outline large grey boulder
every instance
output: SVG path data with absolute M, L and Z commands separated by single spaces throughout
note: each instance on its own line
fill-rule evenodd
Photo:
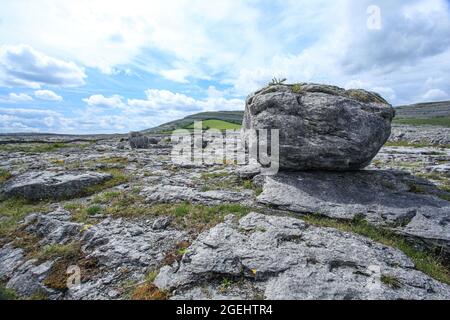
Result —
M 2 194 L 7 197 L 19 197 L 34 201 L 45 199 L 62 199 L 75 197 L 80 194 L 89 187 L 103 182 L 112 178 L 110 174 L 95 172 L 63 172 L 42 171 L 38 172 L 28 172 L 11 180 L 3 187 Z
M 293 218 L 262 215 L 257 213 L 251 213 L 236 223 L 230 219 L 201 234 L 195 242 L 189 247 L 180 264 L 163 267 L 155 280 L 156 285 L 165 290 L 175 290 L 174 299 L 297 299 L 450 299 L 450 287 L 435 280 L 415 269 L 412 261 L 400 251 L 380 244 L 363 237 L 328 228 L 315 227 Z
M 356 170 L 366 167 L 376 155 L 380 149 L 389 138 L 391 131 L 391 122 L 395 114 L 393 107 L 376 93 L 360 90 L 346 90 L 333 86 L 303 83 L 295 85 L 271 85 L 251 95 L 247 98 L 243 125 L 245 129 L 280 129 L 280 168 L 290 170 L 307 170 L 311 169 L 336 170 Z
M 419 246 L 433 250 L 439 247 L 444 255 L 450 256 L 450 202 L 444 200 L 437 197 L 442 191 L 426 180 L 418 178 L 404 172 L 391 171 L 365 170 L 364 171 L 340 173 L 336 172 L 313 172 L 281 173 L 275 176 L 265 177 L 262 194 L 258 198 L 258 202 L 284 210 L 305 214 L 319 214 L 332 218 L 350 220 L 357 217 L 363 217 L 372 224 L 383 227 L 390 228 L 397 233 L 405 236 Z

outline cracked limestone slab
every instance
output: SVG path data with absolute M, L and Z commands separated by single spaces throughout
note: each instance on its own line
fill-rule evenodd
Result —
M 225 203 L 234 203 L 249 204 L 252 202 L 253 192 L 249 190 L 239 191 L 216 190 L 202 191 L 193 188 L 181 186 L 165 185 L 157 185 L 142 189 L 141 195 L 145 196 L 148 202 L 165 203 L 177 203 L 184 202 L 199 203 L 207 205 L 215 205 Z
M 417 243 L 429 248 L 442 247 L 446 253 L 450 253 L 450 202 L 444 200 L 432 195 L 413 192 L 415 189 L 433 192 L 436 188 L 425 180 L 418 179 L 404 172 L 369 170 L 365 171 L 340 173 L 330 172 L 315 172 L 281 173 L 275 176 L 266 177 L 263 188 L 263 193 L 256 199 L 260 203 L 273 206 L 280 209 L 304 214 L 317 213 L 331 218 L 344 219 L 352 219 L 360 215 L 375 225 L 390 228 L 396 232 L 406 236 Z
M 174 291 L 173 299 L 185 298 L 194 299 L 234 298 L 254 296 L 258 296 L 268 299 L 450 299 L 450 286 L 440 283 L 414 268 L 413 262 L 403 253 L 360 236 L 339 231 L 334 229 L 311 226 L 300 220 L 288 217 L 270 216 L 255 213 L 251 213 L 237 223 L 230 219 L 201 234 L 188 250 L 179 264 L 163 267 L 155 280 L 155 284 L 161 289 Z M 221 279 L 233 279 L 234 284 L 230 294 L 223 288 L 214 284 Z M 380 281 L 384 275 L 397 280 L 398 285 L 394 288 Z

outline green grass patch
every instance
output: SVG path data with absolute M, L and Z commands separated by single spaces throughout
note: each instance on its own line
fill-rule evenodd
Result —
M 432 147 L 437 147 L 430 144 L 431 143 L 423 142 L 413 142 L 405 141 L 401 140 L 403 141 L 394 141 L 396 142 L 390 141 L 385 144 L 385 146 L 390 147 L 411 147 L 415 148 Z
M 5 182 L 11 178 L 12 176 L 12 174 L 8 171 L 2 168 L 0 168 L 0 184 Z
M 400 280 L 395 277 L 391 275 L 387 275 L 383 274 L 384 275 L 381 275 L 380 281 L 387 286 L 393 289 L 399 289 L 403 286 Z
M 254 190 L 256 196 L 258 196 L 263 192 L 263 188 L 254 184 L 254 182 L 250 179 L 246 179 L 242 180 L 242 185 L 244 189 Z
M 119 169 L 113 168 L 115 169 L 109 169 L 101 170 L 101 172 L 106 173 L 112 175 L 112 178 L 99 184 L 86 188 L 83 192 L 84 195 L 88 195 L 95 194 L 102 191 L 106 189 L 112 188 L 119 185 L 129 182 L 130 178 L 125 172 L 123 169 Z
M 11 198 L 0 201 L 0 237 L 2 238 L 6 237 L 15 231 L 16 231 L 19 222 L 25 218 L 29 214 L 37 212 L 49 212 L 48 203 L 32 203 L 22 199 L 15 198 Z
M 361 219 L 355 219 L 351 221 L 331 219 L 317 214 L 304 216 L 302 219 L 308 223 L 317 226 L 334 228 L 340 230 L 357 234 L 364 236 L 387 246 L 395 248 L 406 254 L 413 262 L 418 270 L 423 272 L 433 278 L 446 284 L 450 284 L 450 272 L 448 267 L 443 263 L 441 258 L 432 253 L 423 251 L 416 248 L 406 241 L 406 239 L 400 236 L 396 235 L 391 231 L 386 229 L 376 227 Z
M 86 213 L 91 216 L 94 215 L 98 214 L 101 210 L 101 207 L 97 205 L 93 205 L 95 206 L 91 206 L 86 209 Z
M 409 125 L 414 126 L 421 126 L 426 125 L 435 126 L 450 127 L 450 115 L 445 117 L 421 118 L 396 118 L 394 119 L 394 123 Z
M 240 130 L 242 126 L 239 124 L 229 122 L 221 120 L 209 119 L 211 120 L 206 120 L 202 121 L 202 129 L 205 130 L 211 129 L 222 130 Z M 188 130 L 194 129 L 194 123 L 193 123 L 183 128 L 186 129 L 190 129 Z
M 79 244 L 75 243 L 70 243 L 65 245 L 55 244 L 45 246 L 36 254 L 36 258 L 42 261 L 49 260 L 57 258 L 62 258 L 69 259 L 77 256 L 79 251 Z
M 101 158 L 95 161 L 96 163 L 111 164 L 121 164 L 125 165 L 129 163 L 129 162 L 128 158 L 124 157 L 103 157 L 105 158 Z
M 7 288 L 6 287 L 4 284 L 0 283 L 0 300 L 15 300 L 19 299 L 19 297 L 13 289 Z
M 227 204 L 212 206 L 186 203 L 170 204 L 157 204 L 149 205 L 145 203 L 145 198 L 136 193 L 123 191 L 111 197 L 100 194 L 96 200 L 104 207 L 101 210 L 102 213 L 118 218 L 119 217 L 131 218 L 147 216 L 151 217 L 168 216 L 173 217 L 173 223 L 180 228 L 194 229 L 202 231 L 223 221 L 224 217 L 229 214 L 234 214 L 240 217 L 244 216 L 250 212 L 250 208 L 237 204 Z M 75 221 L 86 223 L 90 222 L 90 216 L 88 212 L 89 205 L 84 204 L 77 202 L 72 202 L 65 205 L 65 209 L 70 211 Z

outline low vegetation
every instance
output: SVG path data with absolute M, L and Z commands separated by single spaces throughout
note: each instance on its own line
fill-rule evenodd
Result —
M 382 274 L 384 275 L 381 275 L 380 281 L 387 286 L 393 289 L 399 289 L 403 286 L 402 285 L 401 281 L 394 276 L 390 275 Z
M 203 130 L 213 129 L 220 130 L 240 130 L 242 126 L 240 124 L 232 123 L 227 121 L 212 119 L 208 120 L 203 120 L 202 123 Z M 185 129 L 190 129 L 188 130 L 194 129 L 194 123 L 191 124 L 185 127 Z
M 0 283 L 0 300 L 16 300 L 19 298 L 15 291 L 13 289 L 7 288 L 6 287 L 4 284 Z
M 427 142 L 426 141 L 422 142 L 411 142 L 402 140 L 400 141 L 390 141 L 385 144 L 386 147 L 409 147 L 416 148 L 433 147 L 437 147 L 439 146 L 434 146 Z
M 77 256 L 79 249 L 79 244 L 75 243 L 64 244 L 66 245 L 57 244 L 47 245 L 41 248 L 41 249 L 34 257 L 42 261 L 49 260 L 57 258 L 63 258 L 67 259 L 72 258 Z
M 437 280 L 450 285 L 450 271 L 441 258 L 433 253 L 420 250 L 412 246 L 405 238 L 401 237 L 386 229 L 376 227 L 370 224 L 361 218 L 357 218 L 351 221 L 331 219 L 317 214 L 304 216 L 302 219 L 308 223 L 318 226 L 335 228 L 336 229 L 361 235 L 388 246 L 398 249 L 407 255 L 413 262 L 417 269 Z M 386 278 L 384 279 L 387 281 L 390 279 Z
M 152 217 L 169 216 L 173 218 L 172 222 L 176 227 L 201 232 L 223 221 L 224 217 L 229 214 L 234 214 L 240 218 L 250 212 L 250 208 L 237 204 L 228 204 L 209 206 L 198 204 L 185 203 L 171 204 L 145 204 L 145 198 L 139 195 L 139 190 L 133 190 L 132 192 L 118 191 L 110 191 L 99 194 L 92 199 L 93 204 L 80 202 L 76 200 L 66 203 L 64 208 L 70 211 L 74 220 L 83 223 L 94 223 L 92 213 L 112 216 L 117 218 L 120 217 L 132 218 L 145 216 Z
M 91 258 L 87 259 L 82 251 L 80 243 L 75 242 L 65 245 L 54 245 L 46 246 L 41 250 L 42 258 L 46 260 L 59 258 L 52 267 L 48 276 L 43 282 L 43 284 L 50 288 L 64 292 L 68 290 L 67 284 L 68 276 L 67 270 L 70 266 L 77 265 L 81 271 L 81 281 L 84 282 L 89 280 L 99 272 L 97 261 Z
M 245 189 L 253 190 L 254 191 L 256 196 L 258 196 L 263 192 L 263 188 L 259 186 L 258 186 L 250 179 L 244 179 L 243 181 L 242 179 L 242 184 Z
M 114 168 L 110 169 L 105 169 L 100 171 L 111 175 L 113 177 L 112 178 L 101 183 L 90 187 L 86 188 L 83 193 L 85 195 L 90 195 L 98 193 L 104 190 L 109 189 L 122 184 L 129 182 L 130 178 L 131 177 L 127 175 L 123 169 Z
M 146 283 L 140 285 L 135 288 L 131 294 L 131 299 L 134 300 L 167 300 L 169 296 L 170 295 L 166 292 L 161 290 L 152 283 L 150 283 L 146 282 Z
M 12 176 L 12 174 L 8 171 L 2 168 L 0 168 L 0 184 L 5 182 L 11 178 Z
M 17 229 L 18 223 L 24 219 L 28 214 L 36 212 L 45 212 L 49 211 L 48 203 L 31 203 L 23 199 L 12 198 L 10 199 L 5 199 L 0 201 L 0 238 L 4 238 L 10 235 Z

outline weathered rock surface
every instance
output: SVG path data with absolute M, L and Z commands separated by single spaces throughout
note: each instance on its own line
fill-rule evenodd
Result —
M 371 223 L 392 228 L 396 232 L 406 235 L 417 243 L 432 248 L 448 243 L 448 222 L 445 202 L 433 196 L 447 197 L 450 184 L 448 165 L 450 161 L 450 149 L 443 146 L 439 137 L 440 147 L 428 146 L 422 141 L 419 148 L 403 144 L 399 147 L 383 147 L 369 166 L 379 173 L 346 173 L 350 178 L 340 178 L 344 173 L 328 172 L 329 181 L 319 173 L 313 178 L 288 173 L 285 178 L 272 177 L 273 181 L 260 174 L 261 166 L 253 164 L 244 167 L 234 166 L 231 162 L 219 165 L 191 164 L 174 165 L 171 158 L 171 143 L 167 135 L 157 135 L 160 142 L 145 149 L 131 150 L 125 136 L 94 137 L 71 143 L 69 137 L 47 136 L 45 142 L 67 142 L 70 146 L 39 153 L 43 145 L 27 144 L 41 138 L 31 136 L 22 143 L 12 136 L 13 143 L 2 147 L 0 154 L 0 167 L 11 174 L 1 187 L 28 172 L 63 172 L 80 174 L 114 167 L 128 178 L 128 182 L 97 194 L 72 201 L 55 201 L 51 204 L 39 203 L 35 207 L 50 207 L 49 214 L 31 214 L 21 223 L 12 216 L 8 200 L 0 204 L 0 225 L 17 224 L 17 229 L 0 241 L 0 284 L 13 288 L 24 298 L 37 292 L 46 294 L 50 299 L 126 299 L 150 272 L 170 263 L 172 268 L 163 268 L 158 279 L 162 287 L 175 287 L 173 299 L 252 299 L 269 298 L 392 299 L 396 298 L 419 299 L 448 298 L 448 287 L 415 270 L 410 260 L 398 251 L 380 245 L 361 237 L 326 228 L 310 227 L 299 220 L 273 216 L 258 218 L 252 215 L 237 224 L 230 220 L 202 234 L 184 256 L 181 263 L 177 264 L 180 247 L 196 238 L 195 230 L 175 230 L 184 227 L 165 216 L 120 219 L 116 216 L 134 216 L 133 211 L 161 202 L 172 204 L 185 201 L 207 205 L 236 203 L 269 213 L 317 212 L 322 207 L 323 213 L 336 218 L 349 218 L 363 214 Z M 82 249 L 75 254 L 82 271 L 82 286 L 65 292 L 49 288 L 48 280 L 55 275 L 54 270 L 69 263 L 61 252 L 46 258 L 33 259 L 36 253 L 44 252 L 46 245 L 69 245 L 73 243 Z M 397 130 L 407 132 L 401 139 L 420 141 L 427 134 L 432 142 L 436 134 L 444 138 L 446 131 L 441 128 L 429 129 L 394 126 L 394 135 Z M 376 265 L 382 274 L 391 277 L 391 287 L 383 282 L 377 288 L 378 275 Z M 84 217 L 85 210 L 95 206 L 100 207 L 99 213 Z M 255 195 L 264 184 L 266 189 L 258 205 Z M 122 214 L 116 210 L 124 206 L 125 200 L 130 204 Z M 86 224 L 74 222 L 74 218 L 88 218 Z M 69 212 L 60 208 L 67 205 L 76 205 Z M 425 178 L 429 181 L 408 176 L 407 172 Z M 238 178 L 253 179 L 253 184 Z M 384 171 L 379 170 L 399 170 L 405 173 Z M 210 142 L 204 152 L 215 144 Z M 270 194 L 272 182 L 274 194 Z
M 140 280 L 151 267 L 156 267 L 164 258 L 166 253 L 174 248 L 176 244 L 186 239 L 184 232 L 168 228 L 167 224 L 162 225 L 158 228 L 153 228 L 155 221 L 151 220 L 140 220 L 106 219 L 93 227 L 70 221 L 70 213 L 60 208 L 48 214 L 33 214 L 26 219 L 26 231 L 39 237 L 41 245 L 64 244 L 74 242 L 79 242 L 86 259 L 94 259 L 98 264 L 99 274 L 93 279 L 84 282 L 78 287 L 71 288 L 65 295 L 59 292 L 46 287 L 43 282 L 49 274 L 51 268 L 55 261 L 47 261 L 36 266 L 36 259 L 27 260 L 22 249 L 16 248 L 9 244 L 0 249 L 0 279 L 6 282 L 6 286 L 14 289 L 23 296 L 29 296 L 39 291 L 48 294 L 51 298 L 66 299 L 99 299 L 118 298 L 120 293 L 120 283 L 125 280 Z
M 165 203 L 176 203 L 185 202 L 198 203 L 210 205 L 215 205 L 223 203 L 245 203 L 249 204 L 252 200 L 253 192 L 248 190 L 238 192 L 223 190 L 219 190 L 201 191 L 194 188 L 181 186 L 165 185 L 156 185 L 158 186 L 147 187 L 142 190 L 141 194 L 145 196 L 148 202 Z
M 450 203 L 435 196 L 419 193 L 428 190 L 431 194 L 436 188 L 425 180 L 416 178 L 403 172 L 368 170 L 366 171 L 341 173 L 329 172 L 312 172 L 286 173 L 271 177 L 266 177 L 262 194 L 257 198 L 260 203 L 272 205 L 285 210 L 307 214 L 312 213 L 318 213 L 332 218 L 345 219 L 352 219 L 358 216 L 362 216 L 375 225 L 390 227 L 397 232 L 405 235 L 430 248 L 442 247 L 446 253 L 450 255 Z
M 3 187 L 2 193 L 8 197 L 20 197 L 34 201 L 44 199 L 58 199 L 71 198 L 80 194 L 88 187 L 101 183 L 113 177 L 109 174 L 97 172 L 63 172 L 41 171 L 39 172 L 28 172 L 21 175 L 10 181 Z
M 361 90 L 345 90 L 337 87 L 313 84 L 275 85 L 267 87 L 251 95 L 247 99 L 243 125 L 245 129 L 280 129 L 280 165 L 281 169 L 296 170 L 322 169 L 327 170 L 354 170 L 366 167 L 389 138 L 391 131 L 391 122 L 395 113 L 394 109 L 382 98 L 378 94 Z
M 132 132 L 129 136 L 129 141 L 131 148 L 136 149 L 147 149 L 158 144 L 160 140 L 155 137 L 151 137 L 143 135 L 140 133 L 136 132 Z
M 381 245 L 362 237 L 327 228 L 314 227 L 294 218 L 261 215 L 256 213 L 252 213 L 235 223 L 230 219 L 201 234 L 188 250 L 179 265 L 162 268 L 154 283 L 163 289 L 176 290 L 174 299 L 184 298 L 197 299 L 226 298 L 252 298 L 263 297 L 269 299 L 450 299 L 450 287 L 439 282 L 414 269 L 414 265 L 409 258 L 397 250 Z M 221 279 L 233 279 L 240 284 L 225 288 L 219 284 Z M 381 280 L 386 276 L 395 279 L 398 285 L 393 288 Z

